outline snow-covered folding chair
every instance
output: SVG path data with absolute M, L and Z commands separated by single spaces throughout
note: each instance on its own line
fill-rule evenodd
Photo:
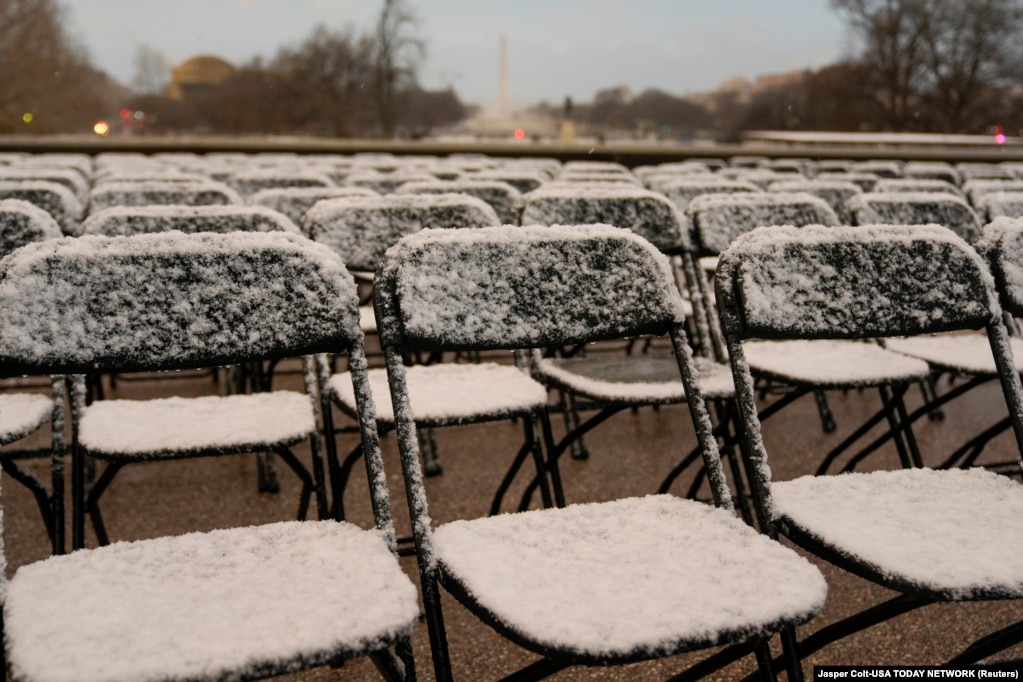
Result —
M 598 189 L 542 188 L 525 196 L 522 217 L 523 225 L 571 225 L 606 224 L 630 230 L 648 240 L 663 253 L 680 260 L 682 273 L 681 287 L 691 296 L 686 313 L 692 313 L 701 356 L 698 360 L 704 396 L 715 402 L 720 419 L 719 430 L 728 433 L 728 402 L 734 394 L 727 368 L 719 360 L 722 349 L 713 347 L 708 311 L 701 294 L 709 288 L 697 280 L 704 274 L 696 269 L 688 226 L 676 206 L 662 194 L 639 188 L 607 187 Z M 568 448 L 577 460 L 588 456 L 582 436 L 615 414 L 627 408 L 656 406 L 684 402 L 686 397 L 674 373 L 675 361 L 671 352 L 621 355 L 597 352 L 561 353 L 561 357 L 545 357 L 540 351 L 533 353 L 533 375 L 560 394 L 567 434 L 548 455 L 556 460 Z M 684 458 L 663 484 L 662 491 L 691 463 L 698 461 L 698 451 Z M 580 422 L 579 410 L 597 407 L 597 413 Z M 699 476 L 691 494 L 702 480 Z
M 761 188 L 754 184 L 740 179 L 729 179 L 713 174 L 692 174 L 687 176 L 663 180 L 660 184 L 651 188 L 664 194 L 673 201 L 680 211 L 684 211 L 693 198 L 706 194 L 719 193 L 726 194 L 730 193 L 763 192 Z
M 825 391 L 876 388 L 880 396 L 882 408 L 854 430 L 826 456 L 819 468 L 822 472 L 880 422 L 887 421 L 901 461 L 908 467 L 917 453 L 912 433 L 900 427 L 905 409 L 901 398 L 911 382 L 927 379 L 929 371 L 927 363 L 884 349 L 875 343 L 841 340 L 782 342 L 764 340 L 747 347 L 747 356 L 755 374 L 769 386 L 784 387 L 785 394 L 764 408 L 760 418 L 765 419 L 806 395 L 813 395 L 817 402 L 823 430 L 829 433 L 837 429 Z M 697 252 L 716 267 L 717 256 L 738 236 L 761 226 L 838 226 L 838 219 L 823 199 L 800 193 L 765 194 L 707 195 L 694 199 L 687 210 L 692 222 Z M 878 447 L 872 444 L 851 457 L 847 466 L 854 466 Z M 712 330 L 719 339 L 720 329 L 716 324 Z M 717 321 L 717 315 L 711 315 L 712 323 Z M 714 298 L 707 294 L 704 299 L 710 301 Z
M 394 192 L 398 194 L 453 194 L 460 193 L 479 198 L 491 206 L 503 224 L 518 224 L 519 201 L 521 196 L 519 191 L 506 182 L 493 180 L 489 181 L 468 178 L 452 181 L 410 182 L 402 185 Z
M 922 467 L 773 481 L 756 411 L 750 369 L 744 355 L 748 339 L 852 339 L 985 329 L 1012 420 L 1018 448 L 1023 448 L 1023 395 L 990 272 L 979 255 L 951 231 L 937 226 L 865 226 L 836 228 L 774 228 L 757 230 L 736 240 L 721 258 L 716 284 L 749 452 L 748 473 L 756 488 L 758 517 L 766 531 L 782 534 L 826 561 L 898 593 L 895 597 L 807 636 L 798 647 L 803 657 L 836 640 L 921 606 L 933 603 L 1023 597 L 1023 485 L 983 469 L 938 470 Z M 1018 642 L 1023 629 L 1018 624 L 991 639 L 983 639 L 952 660 L 956 664 L 972 663 L 987 656 L 1001 644 Z
M 494 363 L 440 363 L 433 360 L 411 366 L 408 371 L 417 423 L 423 431 L 427 471 L 436 475 L 442 471 L 432 429 L 458 425 L 522 418 L 525 440 L 491 506 L 496 514 L 507 486 L 531 452 L 539 458 L 539 438 L 535 431 L 535 417 L 546 409 L 547 391 L 517 366 Z M 377 197 L 328 200 L 316 204 L 307 214 L 303 228 L 313 238 L 341 255 L 352 270 L 375 272 L 386 250 L 402 237 L 429 228 L 468 228 L 500 225 L 495 211 L 481 199 L 459 194 L 391 195 Z M 343 497 L 349 474 L 361 453 L 357 447 L 341 463 L 337 463 L 332 436 L 333 427 L 328 413 L 327 450 L 331 464 L 334 515 L 344 518 Z M 382 367 L 368 372 L 376 397 L 378 428 L 385 433 L 394 429 L 394 416 L 386 388 L 386 373 Z M 328 379 L 330 396 L 342 412 L 353 416 L 355 405 L 347 372 L 341 372 Z M 371 307 L 362 308 L 363 331 L 377 332 L 376 321 Z M 542 490 L 545 504 L 552 504 L 548 490 Z
M 891 225 L 915 225 L 938 224 L 954 231 L 967 242 L 973 243 L 979 235 L 981 224 L 979 217 L 961 196 L 936 192 L 871 192 L 852 197 L 847 203 L 846 208 L 852 215 L 856 225 L 886 224 Z
M 986 194 L 980 198 L 975 208 L 986 222 L 991 222 L 1001 217 L 1010 218 L 1023 218 L 1023 191 L 1007 192 L 1003 190 Z
M 39 508 L 55 554 L 64 553 L 64 464 L 63 401 L 57 400 L 63 377 L 53 377 L 49 394 L 21 392 L 0 392 L 0 447 L 0 466 L 12 477 L 31 491 Z M 19 199 L 2 199 L 0 203 L 0 257 L 6 256 L 24 245 L 62 237 L 60 227 L 49 213 L 35 205 Z M 32 450 L 6 448 L 6 446 L 37 431 L 48 423 L 52 426 L 50 445 L 45 454 L 49 454 L 52 468 L 50 492 L 30 469 L 20 466 L 15 460 L 20 457 L 36 455 Z M 0 375 L 9 375 L 8 371 L 0 365 Z
M 13 678 L 24 682 L 260 679 L 369 654 L 389 679 L 415 679 L 409 636 L 420 615 L 416 590 L 399 565 L 365 368 L 354 281 L 336 254 L 293 234 L 159 235 L 112 239 L 85 237 L 28 247 L 7 262 L 0 290 L 3 362 L 35 372 L 75 373 L 99 367 L 162 369 L 244 360 L 265 355 L 346 352 L 351 356 L 376 527 L 370 530 L 332 520 L 287 522 L 160 538 L 83 550 L 20 567 L 3 592 L 4 644 Z M 258 426 L 274 429 L 301 410 L 301 431 L 314 430 L 311 399 L 298 395 L 257 409 Z M 166 431 L 138 435 L 148 449 L 165 447 L 184 432 L 203 440 L 202 425 L 215 428 L 222 409 L 202 401 L 215 415 L 166 425 Z M 259 436 L 213 445 L 225 454 Z M 83 446 L 88 439 L 88 409 L 77 427 Z M 119 419 L 108 426 L 134 432 L 138 425 Z M 16 305 L 29 291 L 43 302 Z
M 375 292 L 400 449 L 437 680 L 451 680 L 440 586 L 505 638 L 544 657 L 519 672 L 525 678 L 538 678 L 574 665 L 603 666 L 645 660 L 725 644 L 735 644 L 696 669 L 704 674 L 755 650 L 760 661 L 768 663 L 767 637 L 816 614 L 825 596 L 823 577 L 802 558 L 752 529 L 735 516 L 685 336 L 682 303 L 667 258 L 631 231 L 605 226 L 535 226 L 426 231 L 407 237 L 389 250 L 379 272 Z M 714 505 L 662 495 L 461 520 L 432 528 L 420 462 L 403 354 L 446 349 L 504 350 L 580 344 L 638 334 L 667 334 L 677 354 L 676 371 L 690 401 L 692 420 L 713 485 Z M 800 679 L 797 667 L 789 679 Z
M 166 205 L 182 204 L 187 205 L 207 205 L 244 204 L 242 197 L 233 189 L 225 184 L 211 180 L 201 182 L 181 182 L 167 181 L 133 182 L 112 181 L 95 184 L 90 193 L 89 206 L 90 214 L 107 208 L 119 206 Z
M 248 197 L 261 190 L 272 188 L 303 187 L 333 187 L 337 184 L 324 173 L 313 170 L 301 170 L 286 164 L 278 168 L 271 167 L 245 170 L 234 173 L 228 180 L 229 184 L 243 196 Z
M 58 183 L 42 180 L 0 180 L 0 199 L 20 199 L 31 203 L 45 210 L 56 220 L 64 234 L 74 234 L 84 212 L 83 205 L 68 188 Z
M 277 453 L 303 481 L 298 517 L 304 517 L 313 493 L 321 518 L 328 515 L 317 416 L 319 405 L 311 360 L 306 358 L 306 393 L 292 391 L 145 400 L 101 400 L 85 406 L 84 374 L 216 367 L 320 352 L 326 344 L 321 329 L 348 309 L 313 299 L 337 295 L 335 286 L 316 271 L 329 252 L 299 235 L 284 233 L 181 234 L 176 232 L 128 237 L 82 236 L 27 245 L 5 260 L 0 297 L 0 362 L 8 372 L 76 374 L 72 396 L 72 547 L 84 545 L 84 516 L 89 513 L 101 544 L 108 540 L 97 502 L 118 471 L 132 463 L 268 451 Z M 85 496 L 85 458 L 107 461 L 107 466 Z M 290 450 L 305 440 L 311 444 L 312 473 Z
M 965 180 L 962 186 L 962 191 L 966 196 L 972 206 L 978 206 L 983 197 L 994 192 L 1016 192 L 1023 191 L 1023 181 L 1014 177 L 1010 179 L 980 178 Z
M 775 182 L 768 186 L 767 190 L 771 192 L 794 193 L 806 193 L 820 198 L 827 202 L 838 217 L 842 224 L 851 224 L 851 216 L 844 211 L 844 205 L 847 199 L 862 192 L 858 185 L 847 181 L 806 179 L 797 179 Z
M 304 215 L 316 202 L 325 199 L 359 196 L 376 196 L 378 193 L 368 188 L 335 186 L 337 187 L 291 187 L 262 189 L 248 197 L 248 202 L 252 205 L 266 206 L 282 213 L 288 217 L 297 225 L 301 224 Z
M 220 205 L 196 206 L 180 204 L 165 205 L 119 206 L 107 208 L 93 213 L 80 224 L 79 235 L 126 236 L 174 231 L 192 234 L 202 232 L 225 233 L 240 231 L 255 232 L 280 231 L 298 233 L 299 229 L 295 223 L 282 213 L 264 206 Z

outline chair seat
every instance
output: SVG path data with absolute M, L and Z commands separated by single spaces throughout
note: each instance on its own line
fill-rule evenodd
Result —
M 547 389 L 514 366 L 491 363 L 465 364 L 444 363 L 432 365 L 416 365 L 407 368 L 407 381 L 413 415 L 419 426 L 438 426 L 503 419 L 544 409 L 547 401 Z M 394 416 L 385 369 L 369 370 L 370 388 L 375 401 L 378 424 L 394 424 Z M 344 409 L 354 415 L 355 403 L 351 379 L 346 372 L 332 376 L 329 383 L 330 389 Z
M 592 354 L 584 357 L 560 358 L 544 358 L 535 363 L 534 373 L 544 381 L 601 403 L 656 404 L 682 402 L 685 398 L 675 356 L 644 356 L 640 357 L 605 354 Z M 734 396 L 734 387 L 729 366 L 697 357 L 696 363 L 699 374 L 700 387 L 705 398 L 728 398 Z
M 825 581 L 817 569 L 797 554 L 753 530 L 731 514 L 705 504 L 664 494 L 469 520 L 444 524 L 434 531 L 435 548 L 444 585 L 467 606 L 528 647 L 542 653 L 566 656 L 584 662 L 624 662 L 689 650 L 779 629 L 779 624 L 804 622 L 820 610 L 826 595 Z
M 133 682 L 176 679 L 255 679 L 254 673 L 322 665 L 339 655 L 356 655 L 381 648 L 413 628 L 419 615 L 417 592 L 379 534 L 338 521 L 281 523 L 122 543 L 48 559 L 21 567 L 9 584 L 4 609 L 8 659 L 17 680 Z
M 884 349 L 876 344 L 858 341 L 830 340 L 789 340 L 783 341 L 755 341 L 744 344 L 744 351 L 751 370 L 756 374 L 790 383 L 809 384 L 823 388 L 850 388 L 872 386 L 896 382 L 916 381 L 927 377 L 930 369 L 926 362 Z
M 1023 485 L 983 469 L 955 470 L 910 469 L 800 478 L 771 484 L 776 514 L 784 526 L 792 527 L 847 559 L 862 564 L 869 577 L 883 584 L 944 599 L 1023 597 Z
M 885 345 L 889 349 L 927 362 L 936 367 L 973 375 L 997 376 L 997 371 L 987 335 L 968 333 L 966 334 L 923 336 L 887 339 Z M 1023 340 L 1012 337 L 1010 343 L 1017 370 L 1023 373 Z
M 0 445 L 10 443 L 31 433 L 50 420 L 53 407 L 53 402 L 50 397 L 38 394 L 24 393 L 13 393 L 11 394 L 0 394 Z
M 79 441 L 84 450 L 93 456 L 108 459 L 160 459 L 221 452 L 227 454 L 294 445 L 315 433 L 316 425 L 309 397 L 292 390 L 253 394 L 188 398 L 176 397 L 143 401 L 129 400 L 112 400 L 96 401 L 85 410 L 80 422 Z
M 359 325 L 364 334 L 373 334 L 377 333 L 377 327 L 373 305 L 364 305 L 359 307 Z

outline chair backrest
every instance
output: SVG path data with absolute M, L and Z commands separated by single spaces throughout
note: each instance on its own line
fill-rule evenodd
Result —
M 97 371 L 142 371 L 235 364 L 262 358 L 286 357 L 323 352 L 345 352 L 354 343 L 353 330 L 358 330 L 358 300 L 354 280 L 338 257 L 324 247 L 292 233 L 235 233 L 221 235 L 168 233 L 123 237 L 89 236 L 51 240 L 26 246 L 0 261 L 0 363 L 7 371 L 34 374 L 73 374 Z
M 740 338 L 868 338 L 982 328 L 1000 315 L 992 279 L 980 257 L 960 238 L 940 225 L 908 226 L 879 225 L 854 227 L 770 227 L 742 235 L 721 255 L 715 282 L 724 331 Z
M 227 185 L 211 180 L 201 182 L 184 182 L 164 181 L 142 182 L 106 182 L 95 185 L 90 194 L 90 211 L 94 213 L 100 210 L 116 206 L 165 205 L 204 205 L 245 204 L 239 194 Z
M 178 205 L 113 206 L 92 214 L 80 225 L 79 235 L 127 236 L 172 231 L 188 233 L 209 232 L 219 233 L 238 232 L 258 232 L 279 231 L 299 233 L 298 227 L 283 214 L 263 206 L 220 205 L 200 206 Z
M 976 204 L 976 209 L 989 223 L 1001 217 L 1014 218 L 1023 217 L 1023 191 L 1011 192 L 999 191 L 985 194 Z
M 401 185 L 394 194 L 449 194 L 453 193 L 464 194 L 481 199 L 493 208 L 502 224 L 518 224 L 518 204 L 522 194 L 507 182 L 466 179 L 452 181 L 409 182 Z
M 694 174 L 666 179 L 651 187 L 654 191 L 658 191 L 664 194 L 673 201 L 680 211 L 684 211 L 692 199 L 705 194 L 721 193 L 723 194 L 732 193 L 763 192 L 761 188 L 754 184 L 740 179 L 731 179 L 712 174 Z
M 58 224 L 48 212 L 29 202 L 17 199 L 1 199 L 0 204 L 0 259 L 25 244 L 61 237 L 62 233 Z
M 834 180 L 801 179 L 778 181 L 768 186 L 767 190 L 771 192 L 791 193 L 795 192 L 808 194 L 823 199 L 832 209 L 843 224 L 849 224 L 851 216 L 845 211 L 845 203 L 849 198 L 862 192 L 859 186 L 851 182 Z
M 639 187 L 610 185 L 599 187 L 543 187 L 522 197 L 523 206 L 520 221 L 522 225 L 571 225 L 604 224 L 631 230 L 651 242 L 664 253 L 671 254 L 691 251 L 689 232 L 682 215 L 674 204 L 663 195 Z
M 271 188 L 296 187 L 331 187 L 337 185 L 327 174 L 306 170 L 299 170 L 293 167 L 284 166 L 280 168 L 264 168 L 237 172 L 229 178 L 230 185 L 243 196 L 249 196 L 260 190 Z
M 682 303 L 667 259 L 650 244 L 632 232 L 603 225 L 507 227 L 472 230 L 429 230 L 405 238 L 388 251 L 375 283 L 375 298 L 382 342 L 410 350 L 469 349 L 521 349 L 576 344 L 631 335 L 666 333 L 673 325 L 683 323 Z
M 876 183 L 873 192 L 880 192 L 923 193 L 930 192 L 949 194 L 961 197 L 965 196 L 958 186 L 946 180 L 935 178 L 925 178 L 908 177 L 904 178 L 882 178 Z
M 1015 317 L 1023 316 L 1023 219 L 1000 217 L 986 225 L 976 245 L 977 250 L 988 260 L 1004 310 Z
M 885 224 L 892 225 L 912 225 L 935 224 L 941 225 L 953 231 L 962 238 L 971 243 L 978 238 L 980 230 L 980 219 L 966 201 L 956 195 L 930 192 L 871 192 L 852 197 L 845 205 L 857 225 Z
M 984 178 L 977 178 L 965 180 L 962 186 L 962 190 L 966 195 L 972 205 L 976 206 L 984 196 L 992 192 L 1023 191 L 1023 181 L 1012 177 L 1012 179 Z
M 284 214 L 293 221 L 296 225 L 300 224 L 306 212 L 320 200 L 335 198 L 354 197 L 360 196 L 367 197 L 377 196 L 378 193 L 369 188 L 337 186 L 333 187 L 281 187 L 262 189 L 251 195 L 248 200 L 251 205 L 265 206 Z
M 10 167 L 0 166 L 0 180 L 39 180 L 57 183 L 67 188 L 81 202 L 87 199 L 89 188 L 89 184 L 85 177 L 77 170 L 57 168 L 35 167 Z
M 706 254 L 717 254 L 724 250 L 737 237 L 759 226 L 788 225 L 798 227 L 808 225 L 820 225 L 833 226 L 839 224 L 838 217 L 823 199 L 804 193 L 764 193 L 710 194 L 697 197 L 690 202 L 686 210 L 692 224 L 699 251 Z
M 57 183 L 39 180 L 0 180 L 0 199 L 12 198 L 27 201 L 47 211 L 60 224 L 63 234 L 74 234 L 83 213 L 83 206 L 69 189 Z
M 303 220 L 302 230 L 314 240 L 327 246 L 342 256 L 349 268 L 356 271 L 374 272 L 385 251 L 402 237 L 429 228 L 451 228 L 498 226 L 500 221 L 493 209 L 482 200 L 464 195 L 441 194 L 437 195 L 388 195 L 376 197 L 332 199 L 319 202 L 310 209 Z

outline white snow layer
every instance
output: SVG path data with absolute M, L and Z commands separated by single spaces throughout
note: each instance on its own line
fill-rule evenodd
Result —
M 62 235 L 61 228 L 51 214 L 36 205 L 22 199 L 0 199 L 0 258 L 19 247 L 29 243 L 60 237 Z
M 883 348 L 871 342 L 835 340 L 793 340 L 789 341 L 755 341 L 744 344 L 744 351 L 749 365 L 754 372 L 797 383 L 848 387 L 871 386 L 897 381 L 911 381 L 926 378 L 930 371 L 927 363 Z
M 561 358 L 539 358 L 534 366 L 534 373 L 542 380 L 549 381 L 601 402 L 649 403 L 683 402 L 686 398 L 675 356 L 649 357 L 591 355 L 583 357 Z M 735 390 L 729 366 L 696 356 L 697 382 L 705 399 L 734 397 Z
M 32 432 L 50 420 L 54 402 L 47 396 L 38 394 L 22 393 L 0 394 L 0 445 L 9 443 Z

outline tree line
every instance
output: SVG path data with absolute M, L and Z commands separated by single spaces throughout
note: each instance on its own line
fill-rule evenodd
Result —
M 303 42 L 241 66 L 219 86 L 172 100 L 162 90 L 158 55 L 141 50 L 133 89 L 125 88 L 91 66 L 87 53 L 69 37 L 58 0 L 0 0 L 0 133 L 20 131 L 65 132 L 88 130 L 96 119 L 120 107 L 146 111 L 150 125 L 165 130 L 341 136 L 419 136 L 473 114 L 453 89 L 430 91 L 420 87 L 415 73 L 426 47 L 416 34 L 416 18 L 405 0 L 384 0 L 376 25 L 371 32 L 317 27 Z M 708 134 L 720 139 L 732 139 L 748 129 L 985 133 L 1000 125 L 1013 135 L 1023 129 L 1023 0 L 829 0 L 833 9 L 844 19 L 856 47 L 839 62 L 745 91 L 730 88 L 693 98 L 653 89 L 632 96 L 619 87 L 598 91 L 590 102 L 571 106 L 571 114 L 586 132 L 602 135 L 640 134 L 674 138 Z M 566 114 L 564 104 L 540 103 L 531 112 L 557 118 Z M 31 126 L 22 118 L 32 113 Z

